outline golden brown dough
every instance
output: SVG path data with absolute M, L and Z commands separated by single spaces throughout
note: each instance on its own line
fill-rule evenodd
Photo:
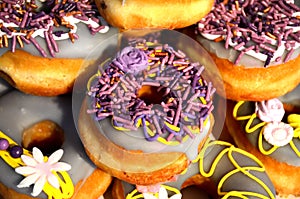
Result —
M 96 137 L 91 131 L 98 131 L 97 127 L 93 124 L 94 120 L 86 111 L 86 104 L 84 101 L 79 118 L 79 126 L 78 126 L 81 138 L 83 143 L 93 147 L 85 148 L 86 151 L 91 160 L 101 169 L 113 176 L 132 184 L 145 185 L 150 185 L 163 182 L 166 182 L 170 180 L 175 176 L 183 172 L 188 166 L 190 161 L 184 152 L 175 152 L 153 153 L 144 153 L 126 150 L 115 144 L 99 132 Z M 128 165 L 121 165 L 128 170 L 115 169 L 113 165 L 119 163 L 114 163 L 114 159 L 120 158 L 125 159 L 128 163 Z M 210 128 L 206 137 L 199 144 L 199 150 L 201 149 L 212 130 L 214 119 L 212 113 L 210 116 Z M 139 170 L 142 172 L 131 172 L 137 170 L 136 166 L 137 162 L 140 165 Z M 100 156 L 102 160 L 106 160 L 107 165 L 98 160 Z M 148 164 L 150 160 L 151 165 Z
M 129 29 L 152 28 L 164 28 L 169 29 L 182 28 L 196 23 L 208 13 L 211 9 L 213 5 L 214 1 L 212 0 L 168 0 L 164 1 L 158 0 L 147 0 L 143 1 L 139 0 L 127 0 L 123 6 L 121 0 L 96 0 L 96 3 L 102 16 L 112 25 L 121 29 Z
M 93 199 L 97 199 L 100 197 L 99 196 L 103 195 L 111 183 L 112 179 L 112 177 L 108 174 L 99 169 L 95 169 L 94 171 L 87 179 L 79 181 L 75 186 L 74 194 L 71 199 L 81 199 L 86 198 Z M 4 185 L 0 182 L 0 198 L 3 199 L 33 199 L 37 197 L 32 197 L 28 195 L 22 194 L 17 192 L 12 189 L 10 189 Z
M 22 136 L 22 144 L 24 148 L 31 151 L 33 147 L 37 147 L 43 152 L 48 154 L 52 153 L 61 147 L 64 141 L 64 131 L 58 124 L 53 121 L 49 120 L 45 120 L 38 122 L 29 127 L 25 129 L 24 130 Z
M 292 90 L 299 84 L 300 70 L 298 69 L 300 65 L 300 56 L 294 59 L 282 64 L 265 68 L 247 68 L 244 66 L 237 66 L 228 60 L 217 57 L 214 53 L 209 53 L 215 62 L 220 72 L 223 79 L 226 94 L 225 98 L 238 101 L 243 100 L 252 101 L 250 100 L 257 101 L 271 99 L 285 94 Z
M 275 159 L 261 153 L 258 148 L 251 144 L 246 136 L 243 126 L 239 122 L 234 119 L 232 114 L 235 103 L 232 101 L 228 101 L 226 123 L 226 125 L 237 146 L 242 149 L 245 150 L 254 155 L 260 160 L 262 161 L 266 169 L 266 171 L 275 187 L 278 194 L 279 192 L 281 196 L 287 196 L 292 193 L 297 196 L 300 196 L 300 191 L 298 185 L 298 180 L 300 177 L 299 167 L 293 166 L 288 164 L 284 162 L 281 162 Z
M 84 61 L 83 59 L 46 58 L 32 55 L 31 54 L 21 50 L 17 50 L 14 52 L 8 51 L 0 57 L 0 76 L 7 80 L 10 84 L 18 89 L 23 92 L 35 95 L 46 96 L 54 96 L 71 92 L 75 80 Z
M 75 187 L 75 193 L 72 198 L 73 199 L 82 199 L 84 198 L 97 199 L 100 197 L 99 196 L 103 195 L 111 183 L 112 180 L 112 176 L 99 169 L 95 169 L 93 173 L 86 179 L 85 180 L 78 183 Z

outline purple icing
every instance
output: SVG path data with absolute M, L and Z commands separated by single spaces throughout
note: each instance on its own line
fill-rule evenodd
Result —
M 115 65 L 120 68 L 123 72 L 128 73 L 133 73 L 135 74 L 147 68 L 148 64 L 148 58 L 144 51 L 134 47 L 128 46 L 129 47 L 125 47 L 121 52 L 120 51 L 114 60 L 111 62 Z

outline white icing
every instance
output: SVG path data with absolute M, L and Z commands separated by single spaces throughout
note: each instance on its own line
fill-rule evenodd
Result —
M 93 28 L 97 28 L 101 25 L 89 18 L 86 22 L 86 20 L 81 20 L 72 16 L 64 16 L 62 20 L 64 20 L 74 27 L 74 28 L 70 30 L 70 33 L 76 33 L 77 31 L 77 24 L 81 22 L 87 25 L 91 25 Z M 33 38 L 40 37 L 44 38 L 44 32 L 50 31 L 49 30 L 49 28 L 53 26 L 54 26 L 54 22 L 51 19 L 45 28 L 42 28 L 35 30 L 33 34 L 31 35 Z M 9 35 L 4 32 L 0 30 L 0 36 L 6 35 L 8 37 L 6 38 L 11 38 L 15 36 L 20 35 L 26 36 L 26 33 L 17 32 L 13 32 L 11 33 L 13 34 Z M 16 24 L 12 22 L 7 23 L 1 19 L 0 20 L 0 24 L 3 24 L 4 27 L 13 27 L 18 28 L 20 27 Z M 59 37 L 53 34 L 53 38 L 56 40 L 62 40 L 69 39 L 68 32 L 67 32 L 65 33 L 64 33 Z M 99 33 L 105 33 L 109 30 L 109 26 L 107 24 L 103 26 L 103 29 L 99 30 Z
M 218 57 L 227 59 L 234 63 L 236 60 L 240 52 L 246 48 L 242 45 L 238 50 L 232 49 L 239 44 L 237 42 L 232 42 L 230 38 L 228 43 L 229 47 L 228 49 L 225 48 L 223 42 L 210 42 L 208 43 L 200 39 L 200 42 L 210 51 L 216 54 Z M 247 67 L 260 66 L 264 66 L 264 63 L 267 58 L 267 55 L 261 53 L 254 50 L 248 50 L 237 65 L 242 65 Z M 288 51 L 292 49 L 290 46 L 287 50 L 285 46 L 286 42 L 282 41 L 280 46 L 278 46 L 278 41 L 273 39 L 266 35 L 261 36 L 270 41 L 273 49 L 275 50 L 274 55 L 271 59 L 271 65 L 275 65 L 283 63 L 284 59 Z M 225 41 L 228 35 L 201 33 L 202 36 L 208 40 L 212 41 L 223 35 Z M 296 51 L 291 55 L 290 60 L 297 58 L 300 53 L 300 43 L 296 42 L 293 48 Z M 300 26 L 297 27 L 287 26 L 286 25 L 285 30 L 292 29 L 293 34 L 294 33 L 300 30 Z M 198 24 L 198 28 L 205 28 L 205 23 L 204 25 L 201 20 Z M 300 12 L 296 12 L 291 15 L 295 17 L 300 16 Z M 278 57 L 282 57 L 280 61 L 275 61 Z M 242 34 L 239 31 L 238 34 Z M 286 17 L 285 15 L 282 16 Z
M 120 131 L 115 129 L 111 124 L 111 119 L 109 118 L 99 122 L 99 124 L 95 121 L 95 125 L 99 125 L 99 127 L 100 131 L 96 133 L 101 133 L 114 143 L 128 150 L 141 150 L 145 153 L 149 153 L 172 152 L 184 152 L 190 160 L 196 159 L 198 152 L 198 146 L 201 141 L 206 137 L 210 130 L 211 123 L 209 119 L 205 127 L 202 132 L 196 135 L 194 139 L 190 138 L 186 141 L 181 144 L 174 146 L 166 145 L 157 141 L 150 142 L 145 139 L 142 128 L 140 128 L 136 131 L 130 132 Z
M 85 24 L 81 23 L 77 25 L 77 35 L 80 37 L 73 43 L 68 39 L 64 40 L 60 40 L 56 41 L 58 45 L 59 51 L 59 53 L 56 53 L 55 56 L 57 58 L 84 58 L 89 55 L 89 54 L 95 47 L 95 45 L 99 44 L 99 45 L 108 38 L 118 33 L 118 29 L 114 28 L 110 28 L 108 32 L 103 34 L 99 34 L 91 35 L 88 29 Z M 33 44 L 24 44 L 24 48 L 20 48 L 17 44 L 17 49 L 21 49 L 26 51 L 36 56 L 41 56 L 40 52 L 39 52 Z M 48 56 L 48 58 L 51 58 L 51 54 L 50 56 L 47 45 L 44 39 L 38 37 L 36 39 L 40 45 L 46 52 Z M 6 52 L 7 51 L 12 49 L 9 48 L 0 48 L 0 56 Z
M 116 28 L 109 27 L 107 23 L 104 19 L 100 18 L 100 23 L 95 22 L 90 18 L 87 20 L 83 20 L 76 18 L 72 16 L 64 16 L 63 19 L 74 27 L 69 32 L 78 35 L 79 38 L 72 43 L 67 32 L 63 34 L 59 37 L 53 34 L 53 37 L 57 44 L 59 52 L 54 54 L 55 57 L 60 58 L 85 58 L 89 54 L 96 44 L 100 43 L 109 37 L 118 32 Z M 47 57 L 51 58 L 52 57 L 49 51 L 47 44 L 45 40 L 44 32 L 49 30 L 52 25 L 54 32 L 57 28 L 53 25 L 53 20 L 50 20 L 46 27 L 37 30 L 31 35 L 38 43 L 45 52 Z M 6 35 L 9 43 L 8 48 L 6 47 L 0 48 L 0 56 L 6 52 L 12 49 L 12 42 L 10 38 L 19 35 L 27 36 L 25 33 L 16 32 L 8 35 L 4 32 L 0 30 L 0 36 Z M 22 49 L 36 56 L 42 56 L 38 49 L 31 43 L 27 44 L 23 41 L 24 47 L 22 48 L 19 45 L 16 41 L 16 49 Z M 95 34 L 93 36 L 87 26 L 91 26 L 93 28 L 97 28 L 102 26 L 104 27 Z M 2 23 L 5 27 L 9 27 L 8 26 L 17 28 L 19 26 L 11 22 L 7 23 L 0 19 L 0 23 Z M 38 10 L 41 6 L 40 1 L 37 1 Z M 59 30 L 64 27 L 58 27 Z
M 6 134 L 18 143 L 21 143 L 21 134 L 24 129 L 32 124 L 45 119 L 49 119 L 54 121 L 60 125 L 64 129 L 65 135 L 65 141 L 62 147 L 64 154 L 61 160 L 71 165 L 73 167 L 68 172 L 73 181 L 74 185 L 82 179 L 84 180 L 87 177 L 94 171 L 95 167 L 89 160 L 85 153 L 76 131 L 72 117 L 71 96 L 55 97 L 42 97 L 27 95 L 15 90 L 13 90 L 0 97 L 0 115 L 1 113 L 0 129 Z M 14 169 L 10 167 L 0 158 L 0 171 L 6 175 L 0 175 L 0 182 L 4 184 L 4 185 L 21 193 L 29 195 L 32 191 L 32 187 L 19 189 L 17 186 L 20 181 L 25 177 L 14 172 Z M 41 193 L 38 197 L 42 198 L 47 198 L 45 194 Z
M 299 167 L 300 165 L 300 159 L 299 157 L 294 151 L 289 144 L 278 148 L 272 153 L 269 156 L 275 159 L 280 162 L 286 162 L 287 164 Z M 299 86 L 294 89 L 294 90 L 283 96 L 279 97 L 280 100 L 284 103 L 292 104 L 299 107 L 300 105 L 300 84 Z M 258 140 L 259 132 L 261 129 L 260 127 L 258 130 L 252 133 L 246 133 L 246 136 L 250 142 L 253 146 L 258 146 Z M 248 101 L 245 105 L 245 111 L 244 108 L 240 110 L 241 115 L 245 115 L 246 112 L 249 113 L 249 111 L 254 111 L 254 109 L 252 110 L 250 105 Z M 297 137 L 293 137 L 293 141 L 295 145 L 299 150 L 300 147 L 300 139 Z M 263 141 L 263 148 L 268 149 L 272 146 L 265 141 Z M 300 113 L 295 113 L 298 114 Z

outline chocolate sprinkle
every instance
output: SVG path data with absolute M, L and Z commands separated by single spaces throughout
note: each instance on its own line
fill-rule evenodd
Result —
M 94 1 L 78 0 L 63 0 L 59 1 L 53 0 L 46 0 L 42 6 L 44 10 L 39 11 L 37 5 L 34 0 L 27 1 L 23 0 L 2 0 L 0 3 L 0 46 L 6 48 L 10 47 L 10 49 L 14 52 L 18 43 L 22 49 L 23 45 L 20 39 L 16 42 L 16 36 L 21 38 L 27 44 L 33 44 L 38 50 L 42 56 L 46 57 L 47 53 L 40 46 L 36 41 L 34 37 L 38 36 L 43 37 L 48 47 L 49 53 L 53 58 L 58 51 L 58 47 L 55 38 L 64 36 L 73 42 L 79 37 L 74 32 L 75 30 L 73 25 L 68 21 L 70 17 L 84 21 L 92 34 L 94 34 L 102 29 L 107 25 L 96 8 Z M 98 24 L 96 27 L 91 26 L 91 21 Z M 12 40 L 9 47 L 8 41 L 8 40 Z
M 219 36 L 218 41 L 224 40 L 226 49 L 232 46 L 237 50 L 241 51 L 239 56 L 236 59 L 235 64 L 239 63 L 241 56 L 248 53 L 250 47 L 254 46 L 255 48 L 249 51 L 254 51 L 260 55 L 265 63 L 265 67 L 269 66 L 272 61 L 281 60 L 288 61 L 292 53 L 285 55 L 278 52 L 283 48 L 288 52 L 294 52 L 294 50 L 300 46 L 300 13 L 299 15 L 300 8 L 294 4 L 286 2 L 285 0 L 227 0 L 229 1 L 218 0 L 215 4 L 213 10 L 204 18 L 199 22 L 198 29 L 199 33 Z M 291 43 L 298 43 L 294 46 L 288 45 Z

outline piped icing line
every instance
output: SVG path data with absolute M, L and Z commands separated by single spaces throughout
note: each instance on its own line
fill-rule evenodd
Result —
M 202 149 L 192 163 L 189 168 L 192 171 L 186 177 L 184 173 L 178 176 L 180 180 L 179 184 L 171 184 L 172 187 L 182 187 L 181 183 L 190 177 L 199 174 L 212 180 L 217 186 L 218 195 L 223 199 L 233 197 L 246 199 L 250 197 L 265 199 L 275 199 L 275 191 L 265 183 L 261 177 L 263 175 L 257 175 L 257 173 L 266 173 L 265 168 L 261 161 L 259 160 L 253 155 L 241 149 L 237 148 L 230 143 L 222 141 L 208 139 L 205 143 Z M 225 190 L 224 186 L 228 185 L 238 174 L 241 174 L 249 179 L 246 184 L 239 187 L 234 187 L 232 186 L 225 188 L 229 191 L 223 191 Z M 132 199 L 145 198 L 142 191 L 139 191 L 137 188 L 132 190 L 125 190 L 129 192 L 126 196 L 126 199 Z M 229 171 L 223 173 L 219 170 L 226 170 L 226 168 L 222 167 L 221 164 L 231 165 Z M 209 154 L 212 149 L 213 151 L 216 146 L 218 151 L 213 158 L 211 158 Z M 155 194 L 157 196 L 150 197 L 154 199 L 158 197 L 158 192 L 156 191 L 151 192 L 149 188 L 145 193 L 150 192 L 151 195 Z M 244 159 L 245 158 L 249 158 L 249 166 L 242 166 L 241 164 L 245 165 Z M 253 191 L 244 191 L 249 189 L 249 187 L 256 187 Z M 161 184 L 162 187 L 166 185 L 170 186 L 170 184 Z M 256 186 L 263 188 L 259 191 Z M 179 192 L 181 190 L 174 189 Z
M 204 147 L 197 158 L 199 162 L 199 171 L 202 176 L 209 178 L 213 176 L 217 169 L 217 165 L 219 164 L 221 159 L 225 156 L 227 156 L 231 163 L 235 168 L 223 176 L 220 180 L 217 186 L 218 195 L 223 197 L 222 198 L 236 197 L 241 198 L 248 198 L 252 196 L 255 197 L 265 199 L 271 199 L 275 198 L 274 194 L 266 184 L 260 179 L 251 173 L 251 171 L 260 172 L 265 172 L 265 168 L 261 161 L 259 160 L 253 155 L 241 149 L 237 148 L 233 145 L 227 142 L 221 141 L 215 140 L 217 141 L 212 141 L 208 140 Z M 266 192 L 269 195 L 267 196 L 260 193 L 252 192 L 248 191 L 238 190 L 223 191 L 223 186 L 229 178 L 238 173 L 241 173 L 249 178 L 254 182 L 262 187 Z M 205 154 L 206 150 L 211 150 L 208 148 L 212 148 L 217 145 L 224 146 L 224 148 L 216 157 L 211 164 L 211 167 L 206 172 L 204 168 L 205 162 Z M 241 166 L 238 162 L 234 157 L 234 154 L 240 154 L 243 156 L 247 157 L 256 162 L 258 166 Z
M 151 141 L 157 140 L 162 143 L 170 145 L 178 145 L 201 131 L 208 121 L 208 116 L 214 108 L 211 99 L 215 91 L 211 83 L 204 80 L 201 76 L 204 67 L 198 63 L 191 63 L 188 57 L 180 50 L 176 51 L 171 46 L 142 41 L 138 41 L 132 45 L 122 49 L 113 60 L 107 60 L 101 64 L 99 69 L 96 74 L 91 77 L 88 82 L 88 94 L 92 100 L 91 108 L 86 112 L 95 114 L 95 119 L 100 121 L 108 117 L 112 117 L 112 123 L 113 127 L 120 131 L 134 131 L 142 127 L 146 140 Z M 142 97 L 143 93 L 138 92 L 144 86 L 153 89 L 157 98 L 161 98 L 157 104 L 153 103 L 148 104 Z
M 49 199 L 55 198 L 56 199 L 64 199 L 71 198 L 74 192 L 74 186 L 72 180 L 69 175 L 66 171 L 72 168 L 67 164 L 62 162 L 58 162 L 61 157 L 63 153 L 62 149 L 57 151 L 51 156 L 47 157 L 42 154 L 39 149 L 35 148 L 33 153 L 21 147 L 20 146 L 21 152 L 16 156 L 12 157 L 8 148 L 5 150 L 1 148 L 0 152 L 0 156 L 10 167 L 14 168 L 16 172 L 26 177 L 20 182 L 18 186 L 19 188 L 26 187 L 30 186 L 31 184 L 35 184 L 34 189 L 32 195 L 37 197 L 42 190 L 47 195 Z M 18 144 L 13 140 L 1 131 L 0 132 L 0 140 L 6 140 L 9 147 L 18 146 Z M 40 175 L 39 168 L 50 173 Z
M 97 33 L 106 33 L 109 28 L 107 24 L 100 15 L 93 1 L 89 1 L 78 0 L 80 1 L 68 0 L 64 1 L 62 0 L 58 1 L 48 0 L 43 3 L 47 7 L 48 11 L 37 11 L 38 6 L 33 0 L 27 1 L 17 1 L 13 0 L 13 1 L 0 2 L 0 14 L 1 12 L 0 21 L 0 48 L 10 48 L 13 53 L 18 46 L 23 48 L 25 44 L 33 44 L 43 57 L 47 57 L 47 50 L 52 57 L 55 57 L 55 54 L 59 52 L 59 47 L 56 41 L 69 39 L 72 43 L 78 38 L 77 31 L 77 23 L 84 23 L 90 31 L 91 36 Z M 36 39 L 38 37 L 43 38 L 47 45 L 48 50 L 42 48 Z
M 201 35 L 210 40 L 217 42 L 224 42 L 225 49 L 231 47 L 235 50 L 239 51 L 239 55 L 236 58 L 234 64 L 238 65 L 242 56 L 246 54 L 264 62 L 265 67 L 269 66 L 271 62 L 276 62 L 280 61 L 287 62 L 296 49 L 300 47 L 300 42 L 299 38 L 300 30 L 300 8 L 292 2 L 287 2 L 283 0 L 279 0 L 262 1 L 258 0 L 250 1 L 239 1 L 233 0 L 225 1 L 219 0 L 215 2 L 213 10 L 204 18 L 198 23 L 198 30 Z M 286 55 L 283 54 L 287 51 Z
M 289 145 L 296 155 L 300 158 L 300 151 L 296 146 L 294 142 L 295 139 L 299 139 L 299 130 L 300 116 L 297 114 L 291 114 L 287 116 L 287 124 L 282 122 L 271 122 L 273 121 L 267 122 L 261 120 L 266 118 L 261 118 L 256 114 L 257 110 L 254 110 L 251 114 L 243 116 L 238 114 L 239 110 L 244 103 L 247 103 L 244 101 L 239 101 L 235 106 L 233 110 L 233 116 L 236 120 L 241 121 L 246 121 L 245 132 L 250 134 L 259 129 L 258 142 L 258 148 L 261 153 L 265 155 L 269 155 L 273 153 L 278 149 L 286 145 Z M 275 115 L 274 112 L 279 111 L 276 106 L 272 106 L 267 109 L 273 109 L 269 113 L 271 118 Z M 271 145 L 266 149 L 262 143 L 267 142 Z M 268 130 L 268 125 L 272 129 Z M 276 127 L 271 127 L 274 125 Z M 267 136 L 264 134 L 268 134 Z

